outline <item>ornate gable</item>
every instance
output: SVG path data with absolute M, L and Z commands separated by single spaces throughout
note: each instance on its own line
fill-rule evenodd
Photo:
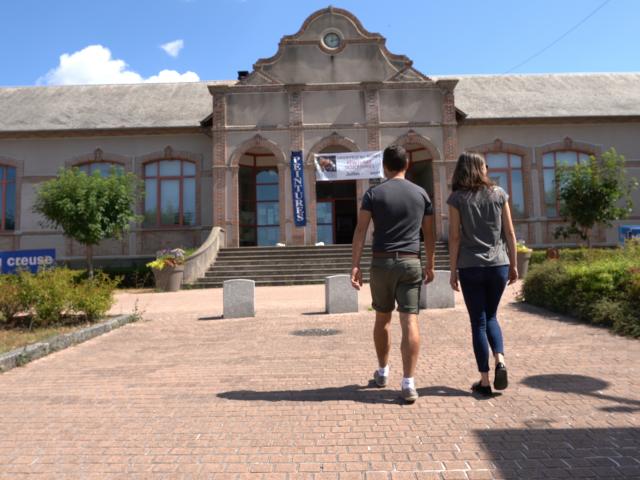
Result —
M 367 31 L 356 17 L 346 10 L 330 7 L 318 11 L 308 17 L 296 34 L 283 37 L 280 41 L 278 51 L 273 57 L 258 60 L 254 65 L 254 71 L 239 84 L 252 85 L 353 83 L 366 82 L 433 82 L 428 77 L 412 67 L 412 61 L 406 56 L 393 54 L 386 49 L 386 39 L 379 34 Z

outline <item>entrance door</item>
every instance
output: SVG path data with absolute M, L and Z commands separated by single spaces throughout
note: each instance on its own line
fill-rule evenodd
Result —
M 409 167 L 406 176 L 407 179 L 425 189 L 433 203 L 434 197 L 434 186 L 432 160 L 427 149 L 423 147 L 418 146 L 411 148 L 411 146 L 407 146 L 406 150 L 408 155 Z
M 279 178 L 277 166 L 268 164 L 274 161 L 272 154 L 256 153 L 247 153 L 241 159 L 241 163 L 239 167 L 239 203 L 240 209 L 239 213 L 240 225 L 240 246 L 274 246 L 279 240 L 280 235 L 279 218 Z
M 321 182 L 316 182 L 317 202 L 317 222 L 318 240 L 328 244 L 351 244 L 357 221 L 357 203 L 356 182 L 350 179 L 349 181 Z

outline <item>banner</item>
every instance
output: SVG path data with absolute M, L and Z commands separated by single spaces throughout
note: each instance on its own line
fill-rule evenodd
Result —
M 625 241 L 629 240 L 636 239 L 640 240 L 640 225 L 622 225 L 618 227 L 618 236 L 619 234 L 618 243 L 622 246 L 624 246 Z
M 353 152 L 339 153 L 315 154 L 314 159 L 317 181 L 325 181 L 348 180 L 361 179 L 384 178 L 382 163 L 382 151 L 369 151 L 367 152 Z
M 0 273 L 5 274 L 14 273 L 21 270 L 28 270 L 36 274 L 39 268 L 52 267 L 55 262 L 56 254 L 55 249 L 44 249 L 42 250 L 30 250 L 10 251 L 0 252 Z
M 293 209 L 295 226 L 300 227 L 306 225 L 306 209 L 304 189 L 304 168 L 302 152 L 300 151 L 291 151 L 291 173 L 292 183 Z

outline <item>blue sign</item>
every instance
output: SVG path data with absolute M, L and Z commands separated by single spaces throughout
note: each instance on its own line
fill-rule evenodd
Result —
M 618 231 L 619 237 L 618 236 L 619 244 L 624 245 L 625 240 L 636 239 L 640 241 L 640 225 L 622 225 L 618 227 Z
M 51 267 L 55 264 L 56 253 L 55 249 L 43 249 L 39 250 L 24 250 L 0 252 L 0 273 L 4 274 L 15 273 L 22 270 L 28 270 L 35 274 L 41 268 Z
M 291 167 L 292 187 L 294 218 L 295 226 L 300 227 L 306 225 L 306 209 L 304 189 L 304 169 L 302 151 L 291 151 Z

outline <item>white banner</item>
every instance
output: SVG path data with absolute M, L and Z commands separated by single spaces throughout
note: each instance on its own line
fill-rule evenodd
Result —
M 317 181 L 325 181 L 348 180 L 361 179 L 384 178 L 382 162 L 382 151 L 369 151 L 367 152 L 356 152 L 315 154 L 314 159 Z

